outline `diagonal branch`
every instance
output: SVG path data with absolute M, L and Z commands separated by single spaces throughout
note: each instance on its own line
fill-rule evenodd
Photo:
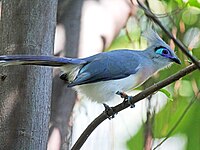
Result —
M 150 10 L 143 5 L 145 4 L 143 4 L 138 0 L 137 1 L 139 5 L 143 10 L 147 17 L 148 17 L 154 21 L 167 35 L 168 36 L 173 40 L 175 44 L 179 47 L 184 54 L 191 59 L 194 64 L 198 67 L 199 70 L 200 68 L 200 64 L 199 64 L 197 59 L 189 53 L 188 49 L 183 45 L 181 41 L 177 39 L 169 32 L 167 30 L 162 24 L 158 18 L 150 11 L 152 10 Z
M 132 97 L 130 101 L 128 102 L 126 101 L 121 103 L 114 107 L 112 107 L 112 110 L 105 112 L 105 111 L 100 114 L 85 130 L 76 142 L 72 148 L 72 150 L 76 150 L 81 148 L 84 143 L 97 126 L 100 124 L 109 117 L 114 115 L 113 112 L 117 113 L 139 101 L 152 94 L 162 88 L 166 86 L 192 72 L 197 69 L 197 66 L 193 64 L 183 69 L 177 73 L 158 83 L 153 85 L 136 95 Z M 200 60 L 198 63 L 199 66 L 200 62 Z

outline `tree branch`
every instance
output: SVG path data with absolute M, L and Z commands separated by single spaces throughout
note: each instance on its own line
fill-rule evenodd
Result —
M 198 67 L 199 70 L 200 68 L 200 64 L 199 64 L 197 59 L 189 53 L 188 49 L 184 46 L 180 40 L 175 38 L 171 33 L 167 31 L 167 30 L 162 24 L 158 18 L 147 8 L 138 0 L 137 1 L 139 5 L 143 10 L 147 17 L 153 20 L 166 34 L 166 35 L 170 37 L 174 42 L 181 50 L 185 55 L 191 59 L 194 64 Z
M 77 141 L 72 148 L 72 150 L 76 150 L 81 148 L 84 143 L 97 126 L 103 122 L 106 119 L 113 115 L 113 110 L 116 114 L 117 113 L 130 106 L 131 103 L 132 105 L 141 100 L 160 89 L 166 86 L 192 72 L 197 69 L 197 66 L 193 64 L 183 69 L 177 73 L 158 83 L 153 85 L 136 95 L 132 97 L 130 101 L 128 102 L 126 101 L 121 103 L 114 107 L 112 107 L 112 110 L 107 112 L 103 111 L 85 130 L 81 135 Z M 197 63 L 200 64 L 200 61 Z

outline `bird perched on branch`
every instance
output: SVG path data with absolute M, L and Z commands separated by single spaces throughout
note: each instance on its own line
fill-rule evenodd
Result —
M 181 63 L 179 59 L 175 54 L 173 50 L 151 29 L 145 35 L 150 44 L 148 48 L 142 51 L 131 50 L 123 49 L 100 53 L 86 58 L 71 58 L 48 56 L 36 56 L 20 55 L 0 56 L 0 65 L 4 66 L 15 65 L 34 65 L 47 66 L 60 67 L 63 73 L 60 77 L 64 80 L 68 81 L 68 87 L 72 87 L 76 89 L 80 93 L 90 99 L 99 103 L 103 103 L 107 101 L 111 100 L 116 96 L 116 92 L 121 91 L 126 91 L 136 87 L 140 85 L 156 72 L 168 66 L 173 62 L 180 64 Z

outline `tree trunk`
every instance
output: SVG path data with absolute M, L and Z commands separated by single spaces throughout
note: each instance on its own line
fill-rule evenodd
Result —
M 55 76 L 53 82 L 52 104 L 51 120 L 53 124 L 52 128 L 56 127 L 57 128 L 59 129 L 60 133 L 61 141 L 56 141 L 61 144 L 60 147 L 62 150 L 66 150 L 69 149 L 70 139 L 70 132 L 69 134 L 70 129 L 69 122 L 72 110 L 75 103 L 76 96 L 75 91 L 67 87 L 65 82 L 59 79 L 59 71 L 55 70 Z M 66 57 L 77 57 L 78 55 L 80 28 L 81 11 L 82 9 L 83 0 L 61 0 L 59 1 L 58 10 L 58 23 L 59 23 L 63 24 L 65 31 L 66 39 L 64 52 Z M 54 136 L 54 132 L 49 136 Z
M 37 149 L 39 150 L 46 149 L 47 144 L 50 107 L 50 103 L 52 86 L 52 69 L 46 67 L 26 66 L 13 66 L 11 67 L 0 67 L 0 74 L 1 78 L 0 83 L 0 145 L 1 149 L 20 149 L 33 150 Z M 0 41 L 1 55 L 12 54 L 48 55 L 51 55 L 53 51 L 54 36 L 54 32 L 56 24 L 56 18 L 57 0 L 42 0 L 44 1 L 36 0 L 32 1 L 22 0 L 3 0 L 2 3 L 0 21 Z

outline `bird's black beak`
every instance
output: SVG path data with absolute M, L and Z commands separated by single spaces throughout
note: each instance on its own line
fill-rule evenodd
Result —
M 170 59 L 173 60 L 171 61 L 178 63 L 176 64 L 181 64 L 181 62 L 179 58 L 175 57 L 174 57 Z

